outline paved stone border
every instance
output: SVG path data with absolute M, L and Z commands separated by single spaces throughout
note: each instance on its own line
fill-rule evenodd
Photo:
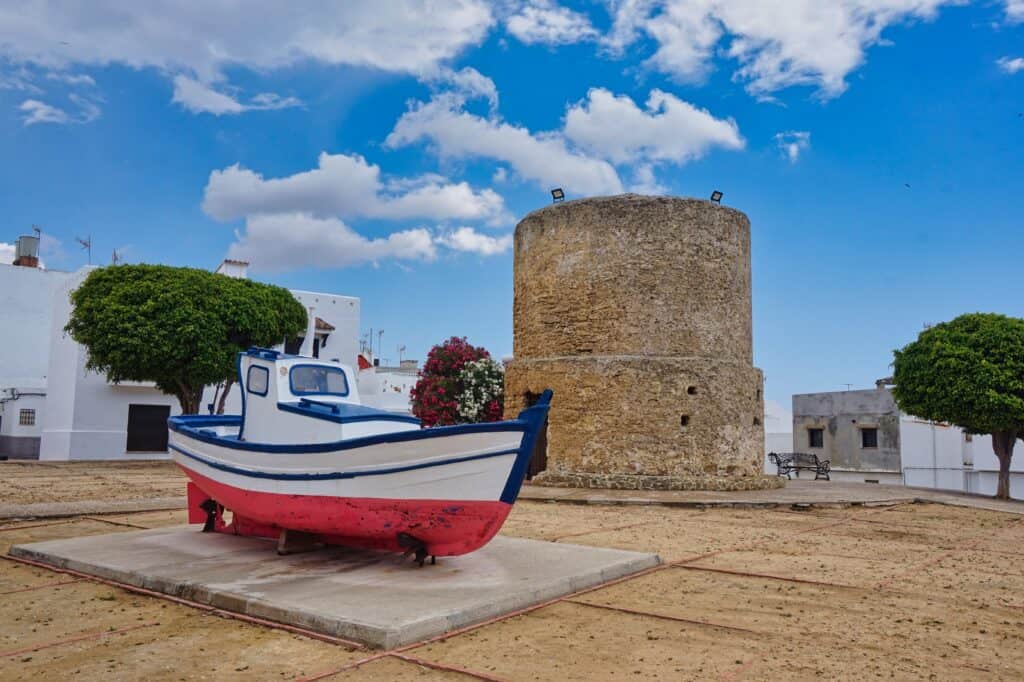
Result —
M 128 513 L 184 509 L 187 507 L 187 498 L 182 496 L 129 500 L 87 500 L 72 502 L 38 503 L 30 504 L 0 504 L 0 519 L 41 518 L 57 518 L 89 514 Z
M 984 496 L 923 488 L 793 481 L 785 489 L 732 493 L 704 491 L 645 491 L 567 488 L 531 485 L 523 486 L 519 500 L 573 504 L 621 506 L 658 506 L 699 509 L 726 508 L 749 509 L 798 508 L 846 508 L 856 506 L 888 506 L 897 504 L 926 503 L 942 504 L 1024 515 L 1024 501 L 1003 501 Z M 22 505 L 0 504 L 0 520 L 39 518 L 58 518 L 94 514 L 128 513 L 185 509 L 187 499 L 183 496 L 132 500 L 96 500 L 62 503 L 43 503 Z M 858 494 L 844 495 L 852 490 Z

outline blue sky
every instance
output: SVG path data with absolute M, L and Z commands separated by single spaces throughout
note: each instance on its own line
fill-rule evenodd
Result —
M 86 262 L 74 236 L 92 235 L 94 262 L 108 262 L 115 248 L 128 260 L 214 268 L 226 254 L 251 260 L 254 278 L 292 287 L 360 296 L 364 330 L 384 328 L 383 356 L 405 344 L 408 356 L 422 358 L 432 343 L 461 334 L 499 356 L 511 354 L 512 259 L 510 234 L 518 217 L 550 202 L 548 188 L 562 185 L 570 198 L 634 191 L 705 197 L 715 188 L 752 219 L 756 364 L 766 371 L 766 397 L 788 404 L 791 393 L 869 386 L 888 372 L 892 349 L 909 342 L 924 325 L 979 309 L 1024 317 L 1022 191 L 1024 176 L 1024 0 L 963 3 L 938 0 L 795 0 L 775 4 L 738 0 L 555 2 L 345 3 L 249 4 L 244 12 L 227 0 L 171 3 L 50 2 L 0 6 L 0 202 L 4 215 L 0 254 L 34 223 L 43 226 L 46 266 L 72 270 Z

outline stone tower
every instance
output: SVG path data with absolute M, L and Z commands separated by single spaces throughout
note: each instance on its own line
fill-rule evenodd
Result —
M 506 415 L 514 415 L 547 386 L 554 390 L 547 437 L 547 469 L 534 481 L 553 485 L 641 489 L 752 489 L 781 485 L 775 477 L 763 476 L 762 373 L 752 366 L 750 223 L 744 213 L 702 200 L 629 194 L 559 203 L 530 213 L 516 226 L 514 264 L 514 355 L 506 374 Z

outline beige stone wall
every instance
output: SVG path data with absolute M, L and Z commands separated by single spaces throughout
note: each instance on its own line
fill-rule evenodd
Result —
M 556 204 L 528 214 L 516 227 L 514 263 L 514 356 L 519 357 L 550 357 L 587 354 L 612 354 L 729 358 L 752 362 L 750 246 L 749 222 L 743 213 L 702 200 L 624 195 Z
M 763 476 L 762 375 L 752 364 L 749 222 L 743 213 L 699 200 L 627 195 L 559 203 L 528 215 L 515 229 L 514 357 L 506 373 L 506 415 L 515 415 L 524 405 L 526 394 L 554 389 L 548 429 L 548 469 L 537 481 L 552 484 L 596 487 L 745 489 L 778 485 L 776 479 Z

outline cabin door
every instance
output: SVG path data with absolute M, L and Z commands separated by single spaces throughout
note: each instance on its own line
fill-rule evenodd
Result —
M 548 423 L 545 417 L 545 421 L 540 430 L 527 468 L 526 479 L 531 481 L 533 477 L 546 469 L 547 461 L 547 429 Z M 537 402 L 541 395 L 540 393 L 527 392 L 525 395 L 525 407 L 533 406 Z

